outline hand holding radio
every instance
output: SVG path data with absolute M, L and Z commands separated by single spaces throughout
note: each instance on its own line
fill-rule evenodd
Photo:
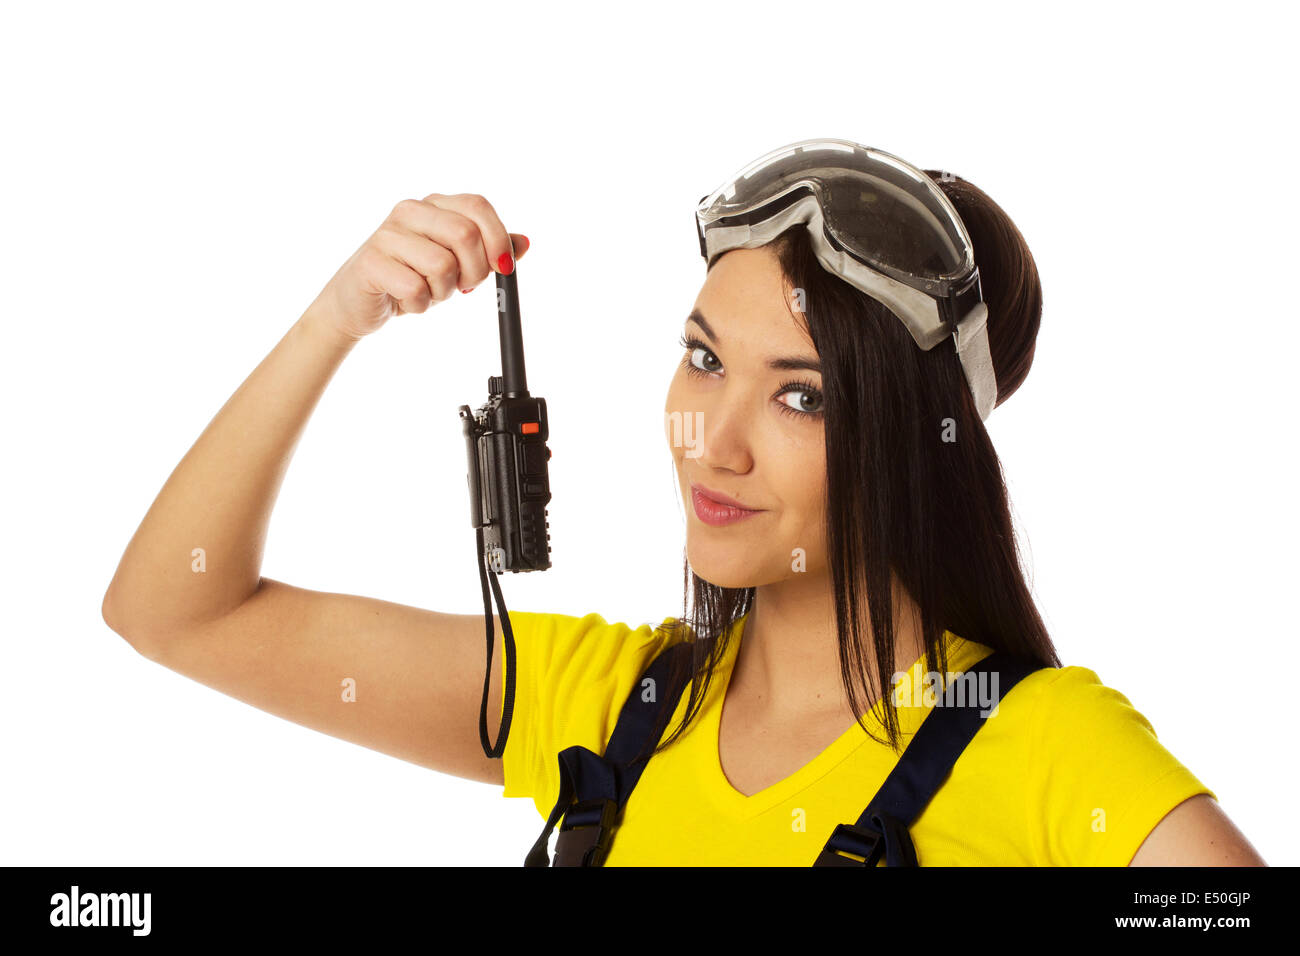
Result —
M 312 322 L 354 342 L 378 329 L 392 316 L 422 312 L 457 292 L 469 292 L 489 275 L 495 275 L 502 373 L 488 377 L 488 400 L 475 411 L 467 404 L 458 408 L 467 455 L 467 479 L 476 558 L 483 599 L 487 658 L 480 715 L 480 740 L 487 757 L 502 757 L 513 712 L 515 688 L 515 645 L 509 616 L 497 579 L 504 572 L 543 571 L 551 567 L 547 505 L 550 501 L 548 425 L 545 399 L 530 394 L 527 388 L 515 264 L 529 248 L 526 236 L 508 233 L 490 203 L 478 194 L 433 194 L 421 200 L 402 199 L 371 237 L 344 263 L 308 308 Z M 487 705 L 494 643 L 493 598 L 499 611 L 506 661 L 501 720 L 495 745 L 487 735 Z
M 491 204 L 479 194 L 431 194 L 421 200 L 405 199 L 397 203 L 383 223 L 339 269 L 311 305 L 338 331 L 355 340 L 378 330 L 391 316 L 424 312 L 432 305 L 479 285 L 488 275 L 513 269 L 513 260 L 521 259 L 529 246 L 525 236 L 508 233 Z

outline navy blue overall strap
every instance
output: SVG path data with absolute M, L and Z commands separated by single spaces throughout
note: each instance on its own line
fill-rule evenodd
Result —
M 877 866 L 883 849 L 887 866 L 919 866 L 908 829 L 947 778 L 962 752 L 984 724 L 981 709 L 992 710 L 1023 677 L 1046 666 L 996 651 L 961 673 L 975 676 L 973 684 L 965 684 L 975 700 L 966 699 L 960 704 L 938 700 L 925 718 L 888 777 L 855 824 L 838 824 L 813 866 Z M 958 676 L 950 684 L 952 688 L 968 679 Z M 976 688 L 987 687 L 987 696 Z
M 524 866 L 547 866 L 549 835 L 563 816 L 556 845 L 554 866 L 602 866 L 619 816 L 649 759 L 649 751 L 637 757 L 655 730 L 661 713 L 666 709 L 671 717 L 689 680 L 690 668 L 685 666 L 682 679 L 670 686 L 674 660 L 691 660 L 692 644 L 679 641 L 658 654 L 630 691 L 602 756 L 576 744 L 559 753 L 560 794 L 543 830 L 527 857 Z M 645 700 L 647 689 L 651 700 Z

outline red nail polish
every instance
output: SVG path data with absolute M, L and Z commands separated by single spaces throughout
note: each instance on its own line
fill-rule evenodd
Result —
M 472 290 L 468 289 L 460 289 L 460 292 L 464 293 L 468 293 Z
M 509 253 L 502 253 L 498 259 L 498 270 L 501 274 L 508 275 L 513 272 L 514 264 L 512 257 Z

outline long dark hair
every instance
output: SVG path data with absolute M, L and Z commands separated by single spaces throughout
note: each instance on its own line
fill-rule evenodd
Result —
M 974 405 L 951 337 L 928 351 L 920 350 L 901 321 L 887 308 L 823 268 L 814 255 L 805 225 L 788 229 L 770 244 L 792 289 L 804 289 L 804 314 L 822 366 L 826 463 L 826 539 L 835 599 L 841 677 L 858 724 L 877 702 L 865 666 L 873 655 L 882 687 L 887 742 L 862 725 L 869 736 L 902 751 L 896 707 L 882 686 L 896 669 L 891 569 L 917 605 L 927 671 L 948 672 L 944 631 L 1051 667 L 1061 663 L 1023 575 L 1000 460 Z M 972 239 L 988 311 L 988 334 L 1000 405 L 1021 385 L 1031 367 L 1042 308 L 1041 287 L 1034 259 L 1015 223 L 982 190 L 958 176 L 927 170 L 957 209 Z M 692 647 L 671 678 L 693 677 L 683 722 L 653 752 L 663 749 L 685 730 L 699 709 L 737 621 L 754 606 L 755 588 L 722 588 L 701 579 L 684 562 L 684 615 L 660 625 L 671 632 L 683 630 Z M 658 740 L 672 714 L 664 713 L 652 740 Z

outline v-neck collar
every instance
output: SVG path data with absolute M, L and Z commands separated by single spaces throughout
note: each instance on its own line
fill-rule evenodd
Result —
M 848 727 L 841 735 L 809 762 L 786 777 L 751 795 L 742 794 L 728 780 L 721 765 L 719 741 L 722 707 L 731 678 L 748 617 L 747 613 L 734 624 L 732 635 L 709 688 L 709 699 L 702 708 L 700 728 L 702 775 L 706 790 L 721 804 L 721 810 L 736 819 L 752 818 L 780 804 L 817 781 L 865 743 L 873 740 L 857 722 Z M 948 643 L 949 667 L 969 667 L 966 657 L 977 659 L 992 649 L 964 640 L 946 630 L 943 636 Z M 864 719 L 883 731 L 883 701 L 878 700 Z M 926 666 L 923 654 L 908 670 L 908 686 L 916 686 L 918 675 Z M 900 717 L 906 708 L 899 707 Z

